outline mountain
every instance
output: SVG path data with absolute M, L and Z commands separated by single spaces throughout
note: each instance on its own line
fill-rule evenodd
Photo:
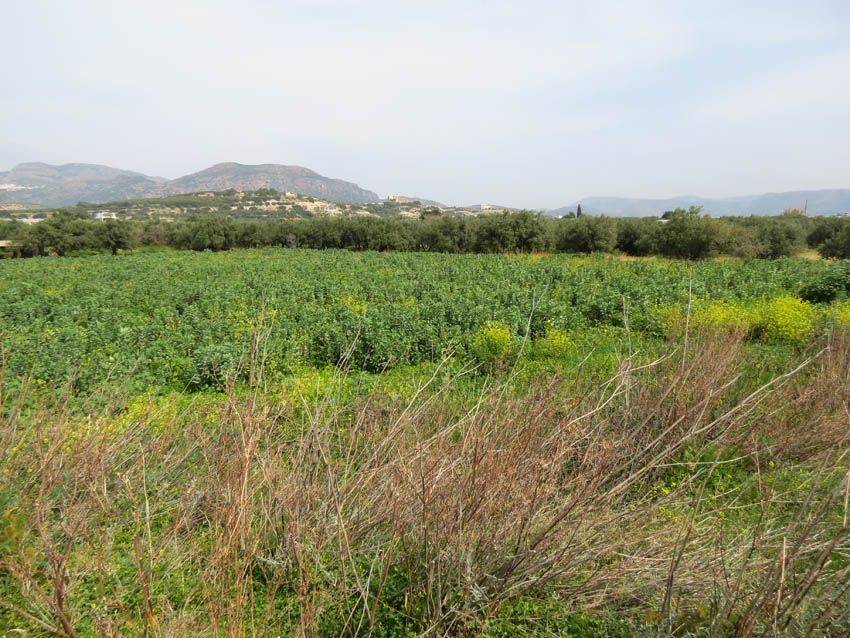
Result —
M 560 208 L 548 211 L 551 215 L 560 215 L 575 211 L 577 204 L 581 204 L 584 213 L 618 216 L 644 216 L 659 215 L 666 211 L 678 208 L 687 208 L 694 205 L 702 206 L 705 213 L 717 216 L 724 215 L 776 215 L 789 208 L 806 208 L 810 214 L 833 214 L 850 212 L 850 189 L 828 189 L 820 190 L 794 191 L 722 198 L 706 198 L 694 196 L 685 196 L 663 199 L 647 199 L 604 197 L 590 197 Z
M 438 201 L 420 197 L 400 195 L 390 195 L 385 201 L 401 203 L 415 203 L 417 202 L 423 206 L 434 206 L 442 208 L 446 208 L 446 205 Z
M 128 199 L 161 196 L 191 192 L 234 189 L 241 190 L 255 190 L 261 188 L 271 188 L 281 191 L 291 191 L 340 203 L 363 203 L 379 201 L 378 195 L 349 182 L 323 176 L 307 168 L 274 164 L 248 165 L 233 163 L 218 164 L 202 171 L 171 180 L 99 165 L 81 164 L 50 165 L 42 163 L 24 163 L 7 172 L 0 172 L 0 207 L 66 206 L 82 202 L 100 203 Z
M 204 191 L 218 191 L 230 189 L 247 190 L 256 190 L 262 188 L 270 188 L 280 191 L 290 191 L 342 203 L 364 203 L 380 201 L 378 195 L 349 182 L 325 177 L 307 168 L 274 164 L 246 165 L 230 162 L 215 165 L 202 171 L 172 180 L 167 186 L 170 194 Z
M 69 164 L 54 166 L 42 163 L 24 163 L 16 166 L 8 172 L 0 172 L 0 203 L 8 204 L 37 205 L 59 205 L 74 204 L 80 201 L 103 201 L 142 197 L 161 187 L 166 180 L 137 173 L 104 166 L 85 164 Z

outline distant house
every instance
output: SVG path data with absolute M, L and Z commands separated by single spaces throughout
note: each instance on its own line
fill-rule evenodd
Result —
M 117 220 L 118 217 L 116 213 L 111 211 L 96 211 L 94 214 L 94 219 L 99 220 Z
M 286 191 L 284 194 L 285 197 L 290 199 L 298 197 L 297 196 L 297 194 L 293 192 L 289 191 Z
M 479 209 L 483 212 L 493 211 L 500 210 L 497 206 L 490 204 L 481 204 Z
M 387 201 L 392 202 L 396 202 L 399 200 L 399 196 L 395 194 L 389 194 L 386 199 Z

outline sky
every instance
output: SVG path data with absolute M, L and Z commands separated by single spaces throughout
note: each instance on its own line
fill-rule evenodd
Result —
M 521 207 L 558 207 L 588 196 L 661 197 L 688 195 L 716 197 L 802 189 L 850 188 L 850 6 L 847 0 L 651 2 L 396 0 L 144 0 L 0 0 L 0 171 L 24 161 L 97 163 L 172 178 L 221 162 L 298 164 L 378 192 L 424 197 L 455 205 L 488 202 Z

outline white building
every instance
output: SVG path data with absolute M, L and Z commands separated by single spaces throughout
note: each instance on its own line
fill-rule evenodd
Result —
M 99 220 L 117 220 L 118 218 L 117 214 L 111 211 L 107 211 L 96 211 L 94 214 L 94 219 Z

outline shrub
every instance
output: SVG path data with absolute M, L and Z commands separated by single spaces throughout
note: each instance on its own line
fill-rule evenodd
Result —
M 108 249 L 113 255 L 117 255 L 119 250 L 125 250 L 131 248 L 133 242 L 132 229 L 129 223 L 125 221 L 111 220 L 107 220 L 94 227 L 94 243 L 99 247 Z
M 208 388 L 220 390 L 224 389 L 229 381 L 235 381 L 244 377 L 240 353 L 235 344 L 210 344 L 199 347 L 193 354 L 192 359 L 193 371 L 187 387 L 193 390 Z
M 753 311 L 741 305 L 722 301 L 717 301 L 705 304 L 701 304 L 694 308 L 690 320 L 690 325 L 695 328 L 705 328 L 719 332 L 731 332 L 746 333 L 751 329 L 753 321 Z
M 842 220 L 844 223 L 837 227 L 833 233 L 821 244 L 819 251 L 821 255 L 826 258 L 831 258 L 850 259 L 850 220 Z
M 758 256 L 764 258 L 776 258 L 792 256 L 799 252 L 803 245 L 804 241 L 803 229 L 796 219 L 785 217 L 766 219 L 757 226 L 757 234 L 761 249 Z
M 237 228 L 233 220 L 218 218 L 208 218 L 185 223 L 176 224 L 169 228 L 167 233 L 169 245 L 178 248 L 199 251 L 209 250 L 214 251 L 228 250 L 235 245 L 237 237 Z
M 657 251 L 656 240 L 661 224 L 655 219 L 620 219 L 617 224 L 617 239 L 616 248 L 624 253 L 635 256 L 645 256 Z
M 549 248 L 549 227 L 541 215 L 528 212 L 481 216 L 472 223 L 474 238 L 474 251 L 488 253 L 511 252 L 515 251 L 524 252 L 540 251 Z
M 837 304 L 833 310 L 833 318 L 836 325 L 843 329 L 850 329 L 850 301 L 847 301 Z
M 551 329 L 547 331 L 546 335 L 534 341 L 532 347 L 532 353 L 535 359 L 558 359 L 566 357 L 574 346 L 573 341 L 567 333 L 556 329 Z
M 695 301 L 688 318 L 686 309 L 679 305 L 668 306 L 657 311 L 657 322 L 663 329 L 663 334 L 670 336 L 679 336 L 686 330 L 703 330 L 716 333 L 727 333 L 746 334 L 751 331 L 754 323 L 754 311 L 741 304 L 722 301 L 706 301 Z
M 834 301 L 842 297 L 850 292 L 850 267 L 843 264 L 831 268 L 825 274 L 803 286 L 798 295 L 804 300 L 813 303 L 826 303 Z
M 441 217 L 423 220 L 420 224 L 414 227 L 417 232 L 417 244 L 419 249 L 434 252 L 457 253 L 470 250 L 472 243 L 472 237 L 469 224 L 466 219 L 457 217 L 444 216 Z
M 756 308 L 754 316 L 754 335 L 758 338 L 771 342 L 787 342 L 801 344 L 811 338 L 814 332 L 816 313 L 811 304 L 796 298 L 788 296 L 762 301 Z
M 755 307 L 748 307 L 742 304 L 721 301 L 707 302 L 697 302 L 692 310 L 690 318 L 687 318 L 682 308 L 678 306 L 669 307 L 662 314 L 662 322 L 666 326 L 668 334 L 680 334 L 687 327 L 692 330 L 705 329 L 709 331 L 748 334 L 755 338 L 770 342 L 784 342 L 802 344 L 813 336 L 817 313 L 811 304 L 789 296 L 760 301 Z
M 846 222 L 843 218 L 837 217 L 817 217 L 812 220 L 810 230 L 806 237 L 806 243 L 813 248 L 818 248 L 827 240 L 840 231 Z
M 500 363 L 511 357 L 515 351 L 515 341 L 509 325 L 499 322 L 488 322 L 473 335 L 470 344 L 470 349 L 475 358 L 481 363 L 487 364 Z
M 728 220 L 717 220 L 714 224 L 716 250 L 721 253 L 745 259 L 758 257 L 764 249 L 754 229 Z
M 556 249 L 563 252 L 578 252 L 582 253 L 603 252 L 612 252 L 617 244 L 617 229 L 616 222 L 612 219 L 604 217 L 584 217 L 566 220 L 560 223 L 557 230 Z
M 368 308 L 368 303 L 357 295 L 347 294 L 340 297 L 339 301 L 340 305 L 346 308 L 354 314 L 357 315 L 364 315 Z
M 688 210 L 675 210 L 668 217 L 669 221 L 661 228 L 658 234 L 658 250 L 660 254 L 671 257 L 690 259 L 702 259 L 712 255 L 716 247 L 716 223 L 709 218 L 702 216 L 700 207 L 693 207 Z

